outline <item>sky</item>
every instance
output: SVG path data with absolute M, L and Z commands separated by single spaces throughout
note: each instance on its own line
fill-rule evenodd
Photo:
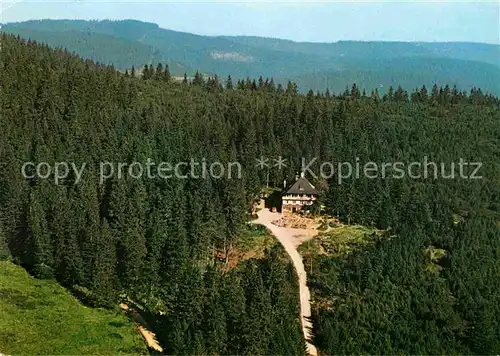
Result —
M 149 0 L 141 1 L 62 0 L 56 1 L 28 0 L 0 0 L 2 6 L 0 18 L 1 23 L 23 21 L 33 19 L 133 19 L 156 23 L 163 28 L 205 35 L 248 35 L 283 38 L 298 41 L 323 42 L 334 42 L 340 40 L 423 41 L 462 41 L 500 44 L 500 3 L 496 1 L 421 1 L 417 2 L 388 0 L 382 1 L 295 1 L 199 1 L 153 1 Z

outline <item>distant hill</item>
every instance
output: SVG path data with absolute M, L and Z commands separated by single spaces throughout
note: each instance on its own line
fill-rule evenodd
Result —
M 477 61 L 496 65 L 500 67 L 500 46 L 480 43 L 454 42 L 447 43 L 439 42 L 430 43 L 426 42 L 392 42 L 370 41 L 340 41 L 333 43 L 324 43 L 296 42 L 288 40 L 248 36 L 237 36 L 233 37 L 222 37 L 229 40 L 249 46 L 275 51 L 294 52 L 310 55 L 314 55 L 332 59 L 352 58 L 363 59 L 382 59 L 403 57 L 448 58 Z
M 351 60 L 342 70 L 312 73 L 292 78 L 300 88 L 322 89 L 326 87 L 334 88 L 336 93 L 356 83 L 361 90 L 365 89 L 369 94 L 372 89 L 377 88 L 380 93 L 386 92 L 391 85 L 396 88 L 397 84 L 410 91 L 417 86 L 421 87 L 423 82 L 429 89 L 433 82 L 468 90 L 474 86 L 479 87 L 484 91 L 492 93 L 499 93 L 500 70 L 494 65 L 474 61 L 443 58 L 400 57 L 383 60 L 366 59 L 362 60 Z
M 474 43 L 375 42 L 343 41 L 332 43 L 310 43 L 259 37 L 204 36 L 163 29 L 156 24 L 130 20 L 117 21 L 49 20 L 38 20 L 3 25 L 2 30 L 76 52 L 83 56 L 107 64 L 112 63 L 118 68 L 142 67 L 144 63 L 168 62 L 174 75 L 192 74 L 197 70 L 206 74 L 216 74 L 222 77 L 230 75 L 234 78 L 274 77 L 277 82 L 296 81 L 302 91 L 312 88 L 316 90 L 325 90 L 327 86 L 332 92 L 339 92 L 356 82 L 359 87 L 369 90 L 376 87 L 383 92 L 390 86 L 401 86 L 408 90 L 425 85 L 429 87 L 434 84 L 456 86 L 461 90 L 469 90 L 472 86 L 480 87 L 484 91 L 500 94 L 500 45 Z

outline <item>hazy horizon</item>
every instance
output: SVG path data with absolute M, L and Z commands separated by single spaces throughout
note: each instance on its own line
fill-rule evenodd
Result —
M 496 2 L 485 1 L 475 2 L 437 2 L 429 1 L 413 3 L 388 1 L 382 2 L 355 2 L 351 3 L 339 2 L 279 2 L 275 3 L 257 2 L 190 2 L 180 3 L 167 1 L 161 2 L 147 2 L 79 1 L 43 1 L 3 1 L 0 22 L 5 23 L 44 19 L 93 20 L 123 20 L 128 19 L 154 23 L 165 29 L 207 36 L 251 36 L 283 39 L 297 42 L 330 43 L 345 41 L 430 42 L 468 42 L 500 45 L 499 31 L 500 5 Z
M 6 22 L 0 22 L 3 25 L 27 22 L 32 21 L 106 21 L 137 21 L 145 23 L 150 23 L 158 25 L 161 29 L 175 32 L 192 34 L 197 36 L 216 37 L 250 37 L 273 39 L 293 42 L 298 43 L 323 44 L 328 44 L 340 42 L 391 42 L 398 43 L 396 42 L 407 43 L 468 43 L 500 46 L 500 43 L 494 43 L 474 41 L 432 41 L 434 40 L 423 41 L 413 40 L 415 41 L 393 40 L 367 40 L 345 39 L 327 42 L 325 41 L 299 41 L 291 39 L 272 36 L 261 36 L 249 34 L 245 35 L 233 35 L 229 34 L 219 35 L 212 35 L 178 30 L 161 26 L 159 24 L 149 21 L 139 20 L 132 18 L 114 19 L 110 18 L 102 19 L 89 19 L 67 18 L 53 19 L 55 18 L 41 18 L 39 19 L 32 19 L 20 21 Z

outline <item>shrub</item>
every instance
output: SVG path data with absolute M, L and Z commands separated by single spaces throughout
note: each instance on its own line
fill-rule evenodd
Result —
M 50 279 L 54 278 L 54 269 L 51 267 L 43 263 L 39 264 L 36 264 L 33 269 L 33 274 L 36 278 L 41 279 Z

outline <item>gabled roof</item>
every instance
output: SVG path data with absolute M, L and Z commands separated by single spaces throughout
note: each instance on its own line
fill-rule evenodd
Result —
M 286 194 L 318 194 L 318 192 L 314 186 L 304 177 L 300 177 L 287 191 Z

